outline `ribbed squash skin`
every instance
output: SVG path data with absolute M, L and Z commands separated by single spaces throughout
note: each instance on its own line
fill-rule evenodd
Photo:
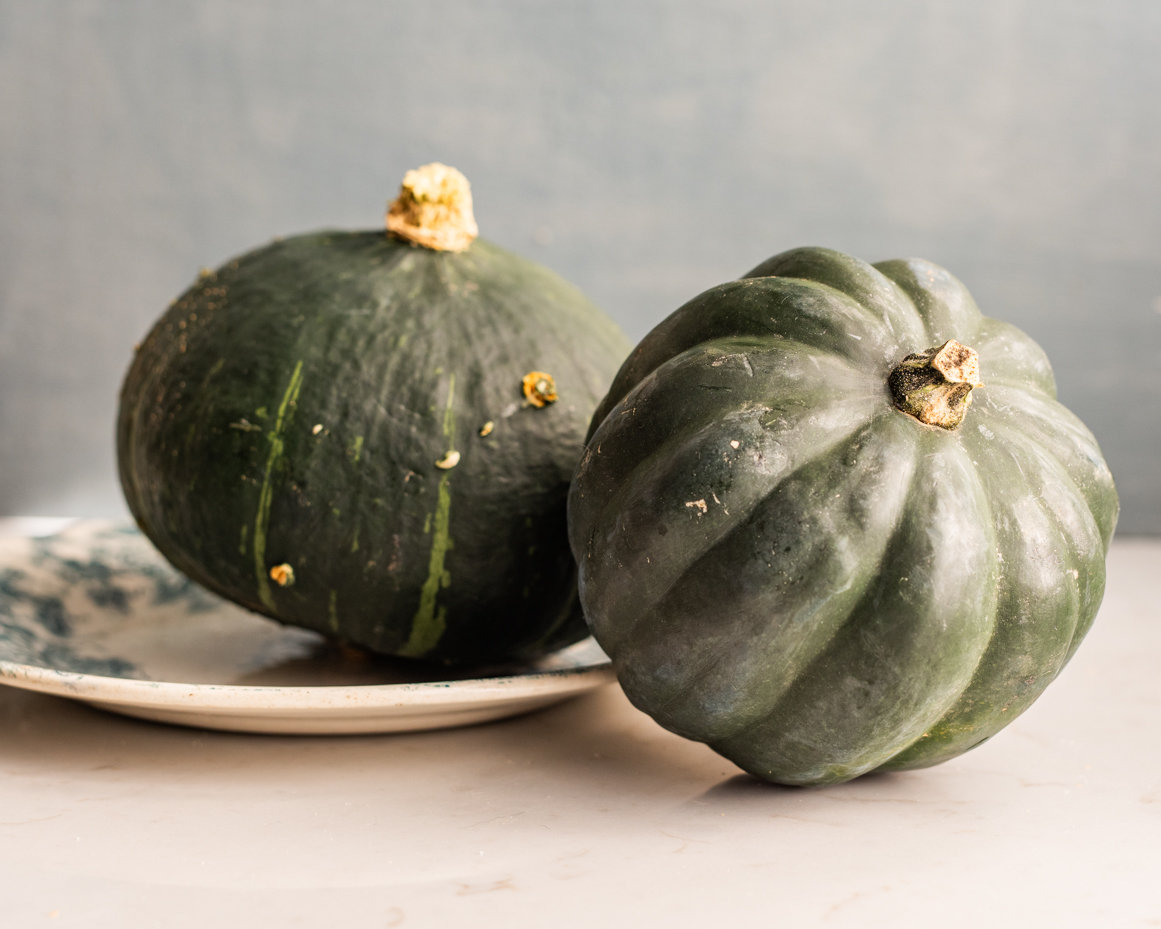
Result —
M 711 289 L 682 307 L 652 331 L 626 361 L 600 408 L 570 495 L 570 529 L 586 616 L 633 703 L 672 731 L 707 744 L 757 776 L 785 784 L 834 784 L 876 769 L 910 769 L 939 763 L 980 744 L 1025 710 L 1068 661 L 1091 624 L 1104 592 L 1104 560 L 1119 509 L 1113 481 L 1091 432 L 1055 399 L 1054 377 L 1042 349 L 1013 326 L 981 316 L 963 284 L 934 264 L 916 260 L 867 263 L 826 249 L 800 249 L 774 257 L 740 280 Z M 899 360 L 951 338 L 977 350 L 983 382 L 959 430 L 926 426 L 893 407 L 886 379 Z
M 411 247 L 376 232 L 311 234 L 279 241 L 232 261 L 194 284 L 161 318 L 140 348 L 123 385 L 118 432 L 119 473 L 130 508 L 144 532 L 175 565 L 205 586 L 253 610 L 390 654 L 452 662 L 474 662 L 533 655 L 577 640 L 586 633 L 578 605 L 565 521 L 567 492 L 591 413 L 630 348 L 616 327 L 574 288 L 549 271 L 478 239 L 462 254 Z M 533 369 L 554 375 L 561 400 L 539 409 L 524 402 L 521 379 Z M 284 562 L 293 568 L 294 584 L 280 587 L 268 572 Z M 454 468 L 436 468 L 452 449 L 461 455 Z

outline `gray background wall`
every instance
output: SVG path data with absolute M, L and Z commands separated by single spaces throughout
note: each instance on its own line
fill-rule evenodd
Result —
M 1122 493 L 1122 533 L 1161 534 L 1161 6 L 1156 0 L 969 0 L 965 2 L 736 0 L 732 2 L 469 2 L 0 0 L 0 514 L 122 514 L 111 440 L 117 387 L 135 341 L 197 271 L 277 235 L 324 226 L 376 226 L 405 169 L 437 158 L 461 168 L 472 181 L 482 234 L 548 265 L 580 285 L 636 338 L 696 292 L 741 274 L 770 254 L 801 244 L 825 244 L 871 260 L 916 255 L 944 264 L 968 284 L 985 312 L 1017 323 L 1043 344 L 1056 366 L 1061 398 L 1089 424 L 1101 441 Z

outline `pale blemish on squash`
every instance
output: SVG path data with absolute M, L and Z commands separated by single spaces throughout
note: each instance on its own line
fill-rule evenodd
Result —
M 708 507 L 706 502 L 703 498 L 695 501 L 685 502 L 685 508 L 693 508 L 697 510 L 699 515 L 705 515 L 708 511 Z
M 328 626 L 333 635 L 337 635 L 339 631 L 339 619 L 337 611 L 337 590 L 331 589 L 329 596 L 328 619 Z
M 237 422 L 233 422 L 229 424 L 229 428 L 244 432 L 261 432 L 263 427 L 250 423 L 244 416 Z
M 275 611 L 275 605 L 265 566 L 265 554 L 270 511 L 273 495 L 273 476 L 284 449 L 283 428 L 290 423 L 286 414 L 294 406 L 302 384 L 303 361 L 299 360 L 293 372 L 279 407 L 274 428 L 267 435 L 270 446 L 254 524 L 253 546 L 258 594 L 261 602 L 268 610 Z
M 244 556 L 246 555 L 247 547 L 248 524 L 242 524 L 240 534 L 239 553 Z
M 486 437 L 492 433 L 494 429 L 494 421 L 487 421 L 481 428 L 479 432 L 479 437 Z
M 353 463 L 357 464 L 361 457 L 364 440 L 363 436 L 359 435 L 354 438 L 347 452 L 351 458 Z
M 527 402 L 534 407 L 541 408 L 558 400 L 558 395 L 554 379 L 551 374 L 534 370 L 525 375 L 522 380 L 522 389 Z
M 293 568 L 289 563 L 284 563 L 270 568 L 269 577 L 282 587 L 292 586 L 295 581 L 295 576 Z
M 402 556 L 401 543 L 397 533 L 392 536 L 393 549 L 391 557 L 386 567 L 387 573 L 394 573 L 399 569 Z

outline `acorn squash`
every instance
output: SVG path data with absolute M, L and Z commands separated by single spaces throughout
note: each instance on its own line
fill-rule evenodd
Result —
M 1056 400 L 1053 374 L 1043 351 L 1018 328 L 981 315 L 963 284 L 937 265 L 915 259 L 869 264 L 828 249 L 806 248 L 777 255 L 737 281 L 703 292 L 656 327 L 630 355 L 597 412 L 569 500 L 571 542 L 580 567 L 580 596 L 594 635 L 611 658 L 630 701 L 674 732 L 706 743 L 756 776 L 787 784 L 837 783 L 873 770 L 914 769 L 941 762 L 983 742 L 1027 708 L 1068 661 L 1096 615 L 1105 584 L 1104 560 L 1119 510 L 1112 477 L 1089 430 Z
M 544 268 L 475 237 L 468 184 L 455 170 L 435 165 L 409 173 L 387 217 L 388 231 L 320 232 L 276 241 L 205 274 L 170 306 L 138 349 L 122 388 L 118 432 L 120 476 L 128 504 L 142 530 L 177 567 L 208 588 L 255 611 L 384 653 L 449 662 L 479 662 L 538 654 L 584 637 L 566 528 L 566 495 L 592 411 L 630 348 L 616 327 L 574 287 Z

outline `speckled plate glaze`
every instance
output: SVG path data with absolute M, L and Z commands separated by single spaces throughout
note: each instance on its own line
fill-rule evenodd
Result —
M 435 729 L 489 721 L 544 707 L 615 680 L 607 658 L 591 638 L 531 664 L 481 668 L 449 675 L 447 669 L 381 657 L 332 643 L 312 632 L 282 626 L 215 597 L 174 570 L 135 528 L 102 521 L 81 521 L 45 538 L 0 537 L 0 683 L 80 700 L 103 709 L 157 721 L 214 729 L 283 734 L 346 734 Z

